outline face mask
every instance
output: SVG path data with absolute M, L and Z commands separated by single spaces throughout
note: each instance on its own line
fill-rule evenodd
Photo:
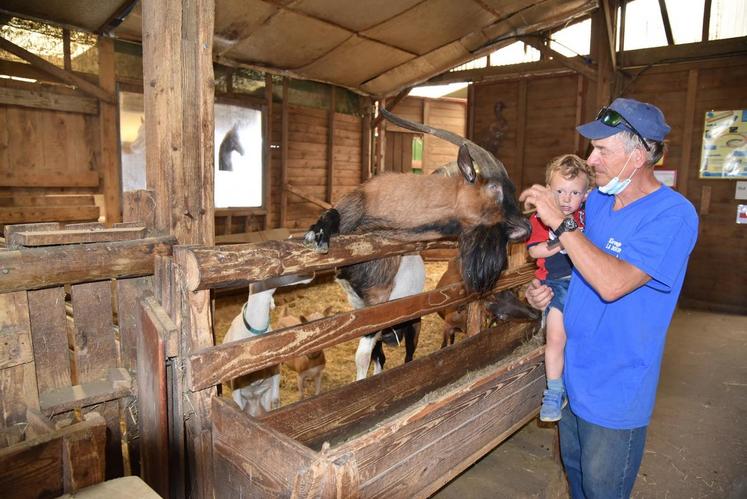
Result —
M 599 191 L 605 194 L 612 195 L 616 195 L 621 193 L 630 183 L 632 178 L 638 170 L 634 170 L 633 172 L 626 180 L 620 181 L 619 176 L 623 173 L 632 157 L 632 152 L 627 159 L 625 164 L 618 174 L 605 185 L 598 188 Z

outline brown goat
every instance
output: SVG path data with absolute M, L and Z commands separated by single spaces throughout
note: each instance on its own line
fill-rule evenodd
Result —
M 297 373 L 297 383 L 300 399 L 304 399 L 305 393 L 305 382 L 308 380 L 313 380 L 315 385 L 315 395 L 319 395 L 321 390 L 322 372 L 326 365 L 326 359 L 323 351 L 320 351 L 302 355 L 291 359 L 283 364 L 287 367 Z M 323 314 L 315 313 L 306 318 L 302 316 L 301 318 L 286 315 L 277 320 L 277 329 L 289 327 L 303 323 L 323 318 Z

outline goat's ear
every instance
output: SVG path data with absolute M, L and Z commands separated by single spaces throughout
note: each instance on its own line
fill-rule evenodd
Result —
M 466 145 L 462 145 L 459 147 L 457 163 L 460 170 L 465 179 L 470 183 L 474 183 L 477 177 L 472 158 Z

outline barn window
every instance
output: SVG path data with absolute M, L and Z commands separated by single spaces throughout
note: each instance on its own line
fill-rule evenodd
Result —
M 215 208 L 242 207 L 262 207 L 262 114 L 259 110 L 231 105 L 215 104 Z
M 522 63 L 538 61 L 540 60 L 540 52 L 522 42 L 516 42 L 490 54 L 490 66 L 499 66 Z
M 568 26 L 553 33 L 550 38 L 550 48 L 567 57 L 574 57 L 580 55 L 588 55 L 590 52 L 591 26 L 591 19 L 587 19 L 582 21 Z

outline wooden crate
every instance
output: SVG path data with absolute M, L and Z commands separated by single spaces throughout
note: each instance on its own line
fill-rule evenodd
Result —
M 446 349 L 375 376 L 280 409 L 258 419 L 246 415 L 229 399 L 215 397 L 212 402 L 213 480 L 216 497 L 427 497 L 537 415 L 545 382 L 542 347 L 529 348 L 525 354 L 510 354 L 535 328 L 535 324 L 514 324 L 502 329 L 488 330 Z

